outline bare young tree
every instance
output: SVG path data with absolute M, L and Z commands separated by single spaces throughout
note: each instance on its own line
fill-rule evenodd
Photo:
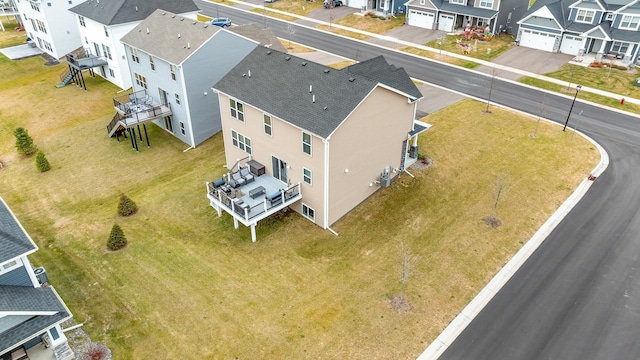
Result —
M 497 207 L 502 196 L 508 192 L 508 183 L 504 175 L 499 175 L 496 180 L 495 187 L 495 200 L 493 206 L 491 215 L 484 218 L 485 223 L 493 227 L 497 227 L 501 225 L 501 221 L 496 215 Z
M 537 119 L 536 126 L 534 131 L 530 136 L 530 137 L 535 138 L 537 137 L 537 132 L 541 118 L 545 116 L 546 112 L 546 98 L 547 94 L 545 92 L 540 106 L 539 114 Z
M 288 24 L 287 27 L 287 31 L 289 36 L 288 43 L 288 49 L 292 49 L 291 44 L 291 40 L 293 36 L 293 35 L 296 31 L 296 29 L 291 25 L 293 24 Z
M 408 312 L 411 307 L 405 293 L 406 284 L 412 271 L 415 260 L 414 256 L 411 253 L 409 247 L 405 245 L 404 241 L 400 241 L 400 269 L 401 275 L 400 279 L 401 283 L 401 289 L 400 294 L 395 296 L 390 299 L 391 307 L 398 312 Z

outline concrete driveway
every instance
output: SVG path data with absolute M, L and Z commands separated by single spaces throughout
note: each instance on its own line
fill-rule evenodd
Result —
M 555 71 L 571 60 L 575 56 L 563 54 L 547 52 L 526 47 L 515 46 L 492 61 L 494 63 L 538 74 L 543 74 Z M 496 76 L 513 80 L 516 80 L 523 75 L 515 73 L 498 70 L 496 70 Z M 491 67 L 481 66 L 475 70 L 491 74 L 493 70 Z

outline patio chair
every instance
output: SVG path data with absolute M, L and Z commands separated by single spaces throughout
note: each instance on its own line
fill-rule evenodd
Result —
M 246 168 L 241 168 L 240 171 L 239 170 L 241 176 L 245 179 L 247 184 L 253 182 L 255 179 L 253 175 L 254 174 L 251 174 L 248 167 L 244 167 Z
M 237 172 L 233 174 L 229 183 L 233 188 L 237 188 L 245 184 L 247 182 L 246 181 L 241 175 L 239 172 Z

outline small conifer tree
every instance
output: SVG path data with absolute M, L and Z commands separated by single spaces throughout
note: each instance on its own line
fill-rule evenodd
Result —
M 37 169 L 41 172 L 45 172 L 51 169 L 50 165 L 43 152 L 39 151 L 36 156 L 36 165 Z
M 120 202 L 118 206 L 118 214 L 121 216 L 129 216 L 136 213 L 138 210 L 138 208 L 135 202 L 125 195 L 121 194 L 120 198 Z
M 27 130 L 21 127 L 19 127 L 14 130 L 14 135 L 16 138 L 16 148 L 19 154 L 30 155 L 34 154 L 37 150 L 37 146 L 33 143 L 33 139 L 29 135 Z
M 118 250 L 122 248 L 127 245 L 127 241 L 123 231 L 118 224 L 114 224 L 107 242 L 107 248 L 113 251 Z

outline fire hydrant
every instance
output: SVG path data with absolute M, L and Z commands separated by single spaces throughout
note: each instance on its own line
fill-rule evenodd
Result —
M 621 97 L 620 104 L 624 104 L 625 100 L 626 99 L 622 98 Z

